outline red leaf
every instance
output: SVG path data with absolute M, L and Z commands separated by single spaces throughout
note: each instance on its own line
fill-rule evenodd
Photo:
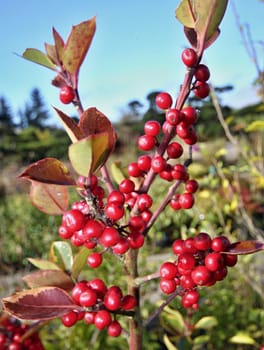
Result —
M 33 181 L 32 182 L 30 192 L 30 198 L 33 205 L 37 207 L 41 211 L 50 215 L 59 215 L 68 209 L 69 198 L 68 197 L 67 187 L 63 186 L 54 185 L 50 185 Z
M 222 253 L 225 253 L 237 255 L 250 254 L 255 253 L 259 251 L 264 250 L 264 243 L 259 241 L 252 240 L 248 240 L 246 241 L 242 241 L 231 244 L 228 250 L 228 251 Z
M 77 77 L 80 67 L 88 51 L 92 41 L 96 29 L 96 25 L 95 16 L 91 19 L 83 22 L 75 26 L 73 26 L 70 34 L 66 43 L 64 47 L 63 58 L 63 65 L 66 70 L 67 71 L 74 76 Z
M 64 42 L 62 38 L 56 30 L 57 29 L 53 28 L 53 35 L 55 46 L 57 57 L 58 60 L 60 64 L 62 63 L 62 59 L 64 46 Z
M 39 270 L 27 275 L 23 277 L 24 282 L 25 281 L 29 288 L 34 288 L 48 286 L 58 287 L 64 290 L 71 290 L 74 286 L 74 282 L 73 284 L 72 280 L 69 275 L 68 275 L 64 272 L 60 270 Z
M 82 131 L 79 127 L 74 121 L 71 117 L 67 116 L 65 113 L 54 107 L 54 108 L 58 115 L 68 135 L 73 143 L 85 137 L 84 133 Z
M 41 287 L 33 289 L 19 292 L 13 295 L 2 300 L 3 304 L 4 310 L 10 314 L 20 319 L 29 320 L 48 320 L 63 316 L 65 314 L 74 309 L 80 309 L 73 301 L 70 295 L 63 290 L 59 288 L 55 287 Z
M 18 177 L 23 178 L 30 180 L 37 181 L 42 183 L 58 185 L 67 185 L 69 186 L 76 185 L 75 180 L 71 176 L 67 168 L 63 163 L 58 160 L 54 158 L 45 158 L 32 164 L 25 169 Z

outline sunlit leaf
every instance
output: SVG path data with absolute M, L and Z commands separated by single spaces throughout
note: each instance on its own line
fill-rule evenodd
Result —
M 26 283 L 29 288 L 34 288 L 48 286 L 58 287 L 65 290 L 71 290 L 74 286 L 74 284 L 72 280 L 69 275 L 68 275 L 64 272 L 60 270 L 38 270 L 23 277 L 24 282 Z
M 192 8 L 191 3 L 189 0 L 182 0 L 176 10 L 175 15 L 176 13 L 176 18 L 186 27 L 190 28 L 194 28 L 196 19 L 195 13 Z
M 30 192 L 30 198 L 33 205 L 37 207 L 41 211 L 50 215 L 58 215 L 63 214 L 67 210 L 69 202 L 69 198 L 68 194 L 67 187 L 58 185 L 45 184 L 43 183 L 32 181 Z
M 45 270 L 60 270 L 60 267 L 56 264 L 55 263 L 50 261 L 50 260 L 41 259 L 37 258 L 28 258 L 27 260 L 34 266 L 40 269 Z
M 246 132 L 248 132 L 263 131 L 264 129 L 264 120 L 257 120 L 255 121 L 254 121 L 248 125 L 245 129 Z
M 2 300 L 3 304 L 4 310 L 14 316 L 20 319 L 27 320 L 47 320 L 52 319 L 63 316 L 65 314 L 74 309 L 78 309 L 79 308 L 73 301 L 70 295 L 63 290 L 59 288 L 55 287 L 40 287 L 34 289 L 26 290 L 15 294 Z
M 38 64 L 46 67 L 50 69 L 55 71 L 56 69 L 56 65 L 41 51 L 37 49 L 31 48 L 27 48 L 22 55 L 22 57 L 28 60 Z
M 259 241 L 253 240 L 248 240 L 244 241 L 236 242 L 232 244 L 231 244 L 227 251 L 225 253 L 238 255 L 249 254 L 255 253 L 259 251 L 264 250 L 264 243 Z
M 167 316 L 166 314 L 170 315 L 173 320 L 173 324 L 177 331 L 178 332 L 181 334 L 184 330 L 185 326 L 183 315 L 177 310 L 173 309 L 168 306 L 167 305 L 164 309 L 164 314 L 165 318 Z
M 213 316 L 204 316 L 195 324 L 195 328 L 198 329 L 209 329 L 214 327 L 217 326 L 218 322 L 216 318 Z
M 244 332 L 239 332 L 228 340 L 232 343 L 241 344 L 245 344 L 252 345 L 256 344 L 255 340 L 248 334 Z
M 106 133 L 91 135 L 69 146 L 69 158 L 74 169 L 78 174 L 83 176 L 87 176 L 92 173 L 99 169 L 105 162 L 108 158 L 109 153 L 108 144 L 109 146 L 108 134 Z
M 48 58 L 56 65 L 58 65 L 58 60 L 55 46 L 53 45 L 51 45 L 47 43 L 45 43 L 45 48 Z
M 54 107 L 54 108 L 58 115 L 69 137 L 73 143 L 83 138 L 84 136 L 84 134 L 79 127 L 71 117 L 70 117 L 60 110 Z
M 80 249 L 80 251 L 76 254 L 75 254 L 72 266 L 72 269 L 71 274 L 72 278 L 77 279 L 82 270 L 86 263 L 88 255 L 90 254 L 90 251 L 85 247 L 84 247 Z
M 81 65 L 88 51 L 92 41 L 96 29 L 96 25 L 95 16 L 93 18 L 87 21 L 82 22 L 75 26 L 73 26 L 70 34 L 66 43 L 64 47 L 63 58 L 63 66 L 69 73 L 73 75 L 77 75 Z
M 36 181 L 47 184 L 62 185 L 67 186 L 65 185 L 71 186 L 76 184 L 74 180 L 66 166 L 56 158 L 45 158 L 32 164 L 25 169 L 19 176 L 21 178 L 28 179 L 26 180 Z
M 56 241 L 52 243 L 50 251 L 50 257 L 51 261 L 55 263 L 59 266 L 65 271 L 69 271 L 70 272 L 72 267 L 73 261 L 73 256 L 71 246 L 68 242 L 60 241 Z
M 127 177 L 123 170 L 120 162 L 113 162 L 111 165 L 111 173 L 113 178 L 117 184 L 118 184 Z
M 178 350 L 178 348 L 172 343 L 167 335 L 168 334 L 164 334 L 163 339 L 165 345 L 168 350 Z

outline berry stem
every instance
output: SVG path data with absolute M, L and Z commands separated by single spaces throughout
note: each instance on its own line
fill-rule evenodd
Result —
M 136 278 L 134 282 L 137 286 L 139 286 L 144 283 L 148 282 L 154 279 L 156 279 L 160 277 L 160 273 L 161 272 L 157 271 L 153 273 L 145 276 L 139 277 Z

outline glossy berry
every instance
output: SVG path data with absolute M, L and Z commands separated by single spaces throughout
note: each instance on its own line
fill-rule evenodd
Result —
M 110 203 L 118 202 L 122 204 L 124 204 L 125 200 L 125 196 L 124 195 L 121 191 L 115 190 L 114 190 L 110 192 L 107 197 L 107 201 L 108 205 Z
M 111 247 L 115 245 L 119 242 L 120 236 L 118 230 L 113 227 L 106 227 L 103 232 L 99 240 L 100 240 L 100 243 L 105 247 Z
M 83 228 L 86 221 L 86 217 L 85 216 L 81 211 L 73 209 L 67 211 L 63 214 L 62 221 L 62 225 L 67 228 L 68 231 L 73 233 L 74 232 L 78 231 Z
M 197 114 L 196 110 L 193 107 L 189 106 L 185 106 L 181 111 L 182 115 L 182 119 L 185 123 L 189 125 L 194 124 L 197 122 Z
M 137 162 L 131 162 L 128 166 L 128 168 L 127 168 L 129 176 L 135 177 L 139 177 L 143 174 L 138 165 Z
M 120 237 L 120 238 L 117 244 L 112 247 L 112 250 L 114 254 L 120 255 L 124 254 L 128 251 L 129 247 L 129 244 L 126 238 L 124 237 Z
M 176 290 L 177 284 L 174 279 L 169 280 L 167 279 L 161 279 L 160 282 L 160 288 L 162 292 L 166 294 L 170 294 L 174 292 Z
M 129 294 L 128 294 L 124 296 L 122 300 L 122 306 L 121 306 L 123 310 L 130 310 L 134 309 L 137 303 L 137 302 L 134 296 L 133 296 Z
M 212 239 L 211 246 L 212 250 L 216 251 L 217 252 L 223 252 L 227 250 L 230 245 L 230 242 L 228 238 L 224 236 L 219 236 Z
M 208 83 L 204 82 L 197 81 L 194 86 L 194 88 L 193 90 L 195 95 L 200 98 L 205 98 L 209 95 L 210 91 L 210 88 Z
M 145 172 L 149 171 L 149 170 L 151 166 L 151 157 L 147 155 L 143 155 L 138 158 L 137 162 L 139 169 Z
M 207 254 L 205 258 L 205 266 L 209 269 L 207 270 L 213 271 L 220 270 L 224 265 L 224 260 L 223 256 L 220 253 L 214 252 Z
M 80 304 L 80 298 L 81 294 L 88 290 L 88 286 L 86 281 L 80 281 L 79 283 L 78 281 L 72 290 L 72 295 L 73 299 L 76 304 Z
M 183 50 L 181 57 L 184 64 L 188 67 L 193 67 L 197 64 L 198 58 L 196 52 L 191 48 L 187 48 Z
M 109 326 L 112 320 L 109 311 L 105 310 L 99 310 L 96 314 L 94 319 L 94 323 L 97 328 L 101 330 Z
M 235 266 L 237 262 L 238 258 L 237 255 L 229 254 L 223 254 L 224 262 L 225 265 L 231 267 Z
M 141 135 L 138 139 L 138 146 L 140 150 L 145 151 L 149 151 L 153 149 L 155 147 L 156 143 L 157 142 L 155 137 L 150 135 L 148 135 L 144 134 L 146 135 Z
M 209 281 L 211 277 L 211 273 L 207 268 L 207 267 L 200 265 L 202 266 L 198 266 L 192 271 L 191 276 L 193 280 L 196 285 L 206 285 Z
M 174 263 L 170 262 L 166 262 L 162 264 L 160 268 L 160 275 L 162 279 L 173 279 L 177 276 L 178 272 L 177 266 Z
M 87 307 L 91 307 L 95 305 L 97 300 L 97 295 L 95 291 L 89 288 L 87 288 L 87 290 L 83 292 L 80 296 L 79 301 L 80 305 Z
M 112 321 L 108 327 L 107 332 L 109 336 L 113 337 L 117 337 L 121 334 L 122 330 L 122 328 L 120 324 L 117 320 L 113 320 L 115 321 Z
M 148 194 L 147 193 L 143 193 L 139 195 L 138 198 L 137 202 L 139 210 L 142 212 L 147 209 L 151 208 L 151 207 L 153 203 L 152 197 Z
M 105 209 L 105 213 L 109 219 L 116 221 L 120 219 L 124 216 L 124 208 L 123 204 L 122 204 L 118 202 L 108 203 Z
M 92 268 L 96 268 L 100 266 L 103 260 L 102 255 L 100 253 L 94 252 L 90 254 L 87 259 L 87 264 Z
M 120 309 L 122 302 L 122 295 L 114 290 L 111 290 L 111 289 L 107 291 L 104 297 L 104 304 L 107 309 L 111 311 L 115 311 L 119 309 Z
M 173 102 L 172 98 L 170 94 L 166 92 L 162 92 L 157 95 L 155 101 L 158 108 L 165 110 L 169 108 L 170 108 Z
M 172 142 L 168 145 L 167 150 L 167 154 L 169 158 L 176 159 L 181 157 L 183 153 L 183 147 L 177 142 Z
M 59 96 L 60 100 L 63 104 L 67 104 L 71 103 L 74 99 L 75 95 L 73 88 L 71 86 L 65 85 L 60 90 Z
M 208 234 L 204 232 L 200 232 L 199 234 L 194 237 L 194 245 L 197 250 L 204 251 L 209 250 L 211 246 L 211 238 Z
M 186 193 L 181 194 L 179 198 L 179 201 L 181 208 L 185 209 L 189 209 L 193 207 L 194 203 L 194 198 L 192 193 L 184 192 Z
M 195 74 L 195 78 L 199 81 L 206 82 L 210 77 L 210 72 L 207 66 L 203 64 L 199 64 L 196 69 Z
M 165 169 L 166 167 L 166 161 L 162 156 L 156 155 L 158 156 L 154 156 L 151 161 L 151 168 L 155 173 L 159 173 Z
M 73 326 L 78 320 L 78 316 L 76 312 L 74 311 L 70 311 L 70 312 L 64 315 L 63 315 L 61 319 L 64 326 L 69 327 Z
M 123 193 L 129 193 L 133 192 L 135 188 L 135 184 L 132 180 L 128 179 L 125 179 L 121 181 L 119 185 L 119 191 L 121 191 Z
M 166 115 L 166 120 L 170 125 L 175 126 L 181 121 L 182 117 L 181 113 L 178 109 L 174 108 L 170 108 L 172 109 L 167 110 Z
M 198 303 L 199 299 L 199 292 L 198 294 L 197 290 L 189 290 L 191 291 L 187 291 L 183 296 L 182 299 L 181 303 L 182 302 L 183 307 L 188 308 L 193 306 L 193 305 Z
M 161 126 L 159 122 L 155 120 L 149 120 L 151 121 L 147 121 L 144 126 L 144 131 L 146 135 L 154 136 L 154 137 L 158 135 L 161 129 Z
M 193 180 L 187 180 L 185 184 L 185 188 L 187 192 L 191 193 L 195 193 L 198 190 L 199 186 L 198 182 L 196 180 L 192 179 Z
M 193 269 L 196 263 L 196 260 L 192 253 L 182 253 L 178 258 L 178 269 L 180 266 L 180 268 L 188 270 Z
M 94 290 L 99 298 L 103 298 L 107 290 L 107 288 L 105 284 L 102 279 L 96 278 L 91 280 L 86 284 L 93 290 Z

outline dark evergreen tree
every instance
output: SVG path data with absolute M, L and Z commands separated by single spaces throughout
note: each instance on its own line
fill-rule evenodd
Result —
M 31 93 L 30 97 L 31 99 L 29 103 L 26 103 L 24 110 L 20 110 L 19 112 L 21 123 L 20 123 L 22 128 L 25 128 L 31 126 L 36 127 L 42 129 L 47 125 L 47 122 L 49 118 L 49 114 L 44 103 L 40 92 L 38 88 L 34 88 Z
M 14 126 L 13 116 L 12 113 L 10 106 L 9 106 L 7 101 L 4 96 L 0 97 L 0 126 L 1 130 L 6 129 L 12 129 Z

